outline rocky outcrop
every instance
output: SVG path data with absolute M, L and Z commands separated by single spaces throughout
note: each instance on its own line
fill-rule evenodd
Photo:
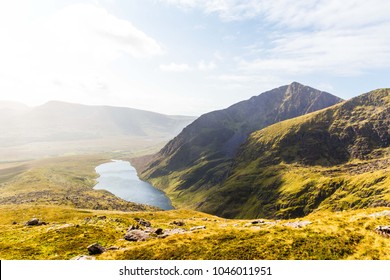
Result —
M 106 251 L 106 249 L 98 243 L 94 243 L 94 244 L 89 245 L 87 248 L 90 255 L 97 255 L 102 253 Z

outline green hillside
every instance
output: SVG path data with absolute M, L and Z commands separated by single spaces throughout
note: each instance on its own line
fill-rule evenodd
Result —
M 343 210 L 383 206 L 390 206 L 390 89 L 379 89 L 321 111 L 273 125 L 252 134 L 237 156 L 227 179 L 208 198 L 199 208 L 204 211 L 228 217 L 300 217 L 319 209 Z

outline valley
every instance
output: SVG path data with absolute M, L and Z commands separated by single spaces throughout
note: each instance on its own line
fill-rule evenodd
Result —
M 49 103 L 29 117 L 30 133 L 21 133 L 11 129 L 9 135 L 2 133 L 0 171 L 0 259 L 39 259 L 54 260 L 81 259 L 116 260 L 126 259 L 179 260 L 202 260 L 310 259 L 359 260 L 390 259 L 390 241 L 388 229 L 390 218 L 390 132 L 389 127 L 390 89 L 375 90 L 346 101 L 327 93 L 294 82 L 233 105 L 228 108 L 203 115 L 192 122 L 192 117 L 172 117 L 143 112 L 146 119 L 129 109 L 98 107 L 87 107 L 73 104 Z M 166 193 L 176 209 L 167 210 L 122 199 L 107 191 L 94 189 L 98 177 L 95 168 L 113 159 L 128 161 L 135 167 L 139 177 Z M 15 105 L 17 109 L 13 114 L 6 112 L 15 121 L 29 109 Z M 45 121 L 44 126 L 34 119 L 36 114 Z M 108 112 L 113 113 L 109 122 L 104 124 Z M 20 145 L 34 148 L 25 153 Z M 13 136 L 20 140 L 7 142 Z M 126 126 L 126 120 L 133 124 Z

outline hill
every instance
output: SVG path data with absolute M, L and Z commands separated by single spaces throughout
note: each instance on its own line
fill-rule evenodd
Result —
M 218 185 L 225 180 L 234 158 L 240 145 L 244 143 L 250 133 L 275 123 L 321 109 L 339 103 L 341 99 L 330 94 L 295 82 L 289 85 L 277 88 L 233 105 L 226 109 L 212 112 L 201 116 L 187 127 L 164 147 L 146 165 L 144 160 L 133 160 L 133 164 L 142 172 L 141 177 L 149 181 L 155 186 L 165 191 L 177 207 L 188 207 L 201 210 L 208 196 L 216 190 Z
M 18 159 L 34 158 L 44 156 L 87 151 L 98 152 L 110 150 L 132 150 L 152 146 L 167 141 L 176 135 L 187 125 L 195 119 L 194 117 L 165 115 L 152 112 L 122 107 L 100 106 L 89 106 L 55 101 L 51 101 L 43 105 L 20 111 L 20 107 L 7 105 L 8 111 L 7 116 L 0 115 L 0 154 L 3 160 L 12 157 Z
M 380 89 L 365 94 L 323 110 L 296 118 L 278 123 L 253 133 L 242 147 L 226 180 L 212 193 L 200 208 L 204 211 L 227 217 L 267 217 L 282 218 L 303 216 L 320 209 L 341 210 L 385 206 L 390 206 L 390 118 L 390 89 Z

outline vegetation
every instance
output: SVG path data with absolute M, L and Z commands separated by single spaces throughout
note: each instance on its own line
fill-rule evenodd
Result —
M 96 242 L 107 248 L 115 246 L 117 250 L 108 250 L 95 258 L 99 259 L 190 259 L 194 260 L 203 259 L 279 259 L 390 259 L 390 239 L 373 232 L 378 225 L 388 224 L 390 216 L 382 215 L 373 216 L 372 213 L 385 213 L 386 208 L 337 212 L 324 211 L 311 214 L 304 219 L 313 223 L 301 228 L 294 228 L 285 224 L 293 221 L 282 220 L 276 221 L 267 220 L 259 224 L 252 224 L 253 220 L 228 220 L 198 212 L 186 210 L 178 210 L 155 212 L 127 212 L 88 210 L 76 209 L 60 206 L 2 205 L 0 209 L 1 213 L 0 220 L 0 259 L 69 259 L 82 255 L 88 255 L 87 247 Z M 176 220 L 184 222 L 185 233 L 169 236 L 163 239 L 153 238 L 146 241 L 132 242 L 123 239 L 126 230 L 140 218 L 151 222 L 152 227 L 166 229 L 179 227 L 171 223 Z M 39 226 L 25 226 L 24 223 L 33 217 L 39 218 L 49 224 Z M 188 231 L 193 226 L 204 226 L 207 228 L 194 231 Z

